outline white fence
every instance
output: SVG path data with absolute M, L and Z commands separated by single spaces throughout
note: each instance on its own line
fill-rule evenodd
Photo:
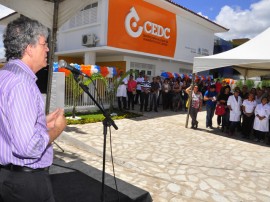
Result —
M 116 100 L 115 99 L 115 95 L 113 95 L 111 99 L 108 93 L 110 89 L 111 91 L 111 87 L 109 90 L 107 86 L 100 80 L 95 80 L 88 85 L 89 91 L 92 96 L 97 102 L 98 104 L 103 105 L 107 108 L 110 104 L 110 99 Z M 65 77 L 65 95 L 64 102 L 65 110 L 69 111 L 70 110 L 72 109 L 74 104 L 76 92 L 74 89 L 73 85 L 74 85 L 78 86 L 75 88 L 80 89 L 79 85 L 73 81 L 72 82 L 73 78 L 71 77 Z M 79 96 L 79 97 L 77 101 L 76 107 L 77 111 L 84 110 L 96 109 L 97 107 L 94 101 L 84 92 Z M 113 85 L 112 84 L 112 81 L 108 79 L 109 86 Z

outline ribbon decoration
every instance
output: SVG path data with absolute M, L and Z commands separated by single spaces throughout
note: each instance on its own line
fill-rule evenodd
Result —
M 97 65 L 83 65 L 85 64 L 80 65 L 71 63 L 70 65 L 81 71 L 87 75 L 90 76 L 96 73 L 100 73 L 103 77 L 108 78 L 112 78 L 117 75 L 118 69 L 115 67 L 107 67 L 103 66 L 101 67 Z M 65 76 L 69 76 L 71 72 L 68 70 L 62 67 L 60 67 L 58 66 L 58 62 L 54 62 L 53 65 L 53 71 L 56 72 L 64 72 L 65 74 Z

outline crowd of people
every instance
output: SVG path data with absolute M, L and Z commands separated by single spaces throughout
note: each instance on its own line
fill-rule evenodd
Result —
M 188 98 L 188 94 L 186 93 L 186 89 L 190 84 L 190 80 L 184 80 L 180 78 L 170 78 L 163 79 L 159 76 L 153 77 L 151 82 L 149 79 L 149 75 L 144 75 L 141 71 L 138 76 L 135 80 L 133 75 L 131 75 L 127 78 L 122 79 L 121 83 L 118 87 L 116 95 L 118 103 L 118 108 L 121 110 L 134 110 L 134 105 L 139 104 L 141 112 L 148 112 L 153 111 L 158 112 L 158 106 L 162 105 L 163 110 L 171 110 L 176 112 L 180 110 L 187 111 L 186 103 Z M 122 74 L 120 74 L 119 79 L 121 78 Z
M 236 132 L 240 132 L 243 138 L 249 139 L 253 136 L 255 141 L 270 143 L 269 133 L 270 105 L 269 101 L 270 97 L 270 87 L 255 88 L 249 89 L 245 84 L 241 89 L 238 87 L 233 88 L 224 81 L 220 82 L 218 78 L 216 81 L 210 80 L 204 81 L 200 80 L 191 86 L 191 79 L 187 78 L 163 78 L 159 76 L 153 77 L 151 82 L 148 77 L 141 72 L 136 80 L 132 74 L 127 78 L 123 79 L 121 85 L 119 85 L 117 92 L 118 106 L 120 110 L 134 110 L 134 106 L 138 103 L 140 112 L 148 112 L 154 110 L 156 113 L 161 105 L 163 110 L 180 111 L 186 111 L 189 107 L 189 114 L 191 118 L 191 128 L 194 129 L 198 128 L 197 114 L 204 106 L 206 110 L 206 128 L 213 129 L 213 117 L 216 115 L 217 126 L 221 131 L 230 136 L 234 136 Z
M 236 131 L 241 133 L 242 138 L 249 139 L 253 137 L 255 142 L 265 142 L 270 145 L 269 131 L 270 115 L 270 105 L 269 101 L 270 97 L 270 87 L 254 88 L 248 90 L 248 86 L 243 85 L 242 89 L 236 87 L 232 90 L 230 86 L 225 83 L 221 84 L 220 90 L 216 88 L 220 85 L 219 81 L 216 83 L 212 83 L 204 94 L 200 93 L 196 84 L 194 87 L 191 96 L 192 101 L 191 106 L 190 114 L 192 121 L 192 128 L 196 128 L 198 126 L 198 122 L 196 119 L 198 111 L 200 111 L 204 100 L 206 111 L 206 128 L 213 129 L 212 119 L 216 113 L 217 119 L 217 125 L 222 131 L 230 136 L 234 136 Z

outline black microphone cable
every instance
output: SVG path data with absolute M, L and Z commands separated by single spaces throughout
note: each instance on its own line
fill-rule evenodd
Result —
M 117 194 L 118 202 L 120 202 L 119 190 L 118 189 L 116 177 L 115 173 L 115 169 L 113 157 L 112 142 L 112 137 L 111 126 L 108 126 L 109 128 L 110 143 L 110 147 L 111 159 L 113 171 L 113 175 L 115 186 L 115 187 Z M 94 88 L 97 93 L 97 97 L 101 104 L 100 104 L 104 110 L 104 106 L 103 103 L 101 99 L 101 97 L 97 89 L 95 84 L 94 83 L 94 82 L 91 77 L 87 78 L 90 79 L 94 85 Z
M 114 180 L 115 186 L 117 192 L 118 202 L 120 202 L 120 200 L 118 188 L 115 174 L 114 162 L 113 157 L 112 143 L 111 128 L 109 128 L 110 140 L 110 144 L 111 158 L 112 165 L 113 171 Z
M 117 192 L 117 194 L 118 202 L 120 202 L 119 190 L 118 189 L 116 177 L 115 173 L 115 169 L 113 157 L 112 142 L 112 137 L 111 126 L 107 126 L 109 127 L 110 145 L 111 161 L 112 162 L 113 174 L 115 186 L 115 188 Z M 98 100 L 100 100 L 101 105 L 104 110 L 103 102 L 102 102 L 100 94 L 99 94 L 97 89 L 95 84 L 94 87 L 95 91 L 96 89 Z M 90 76 L 89 78 L 92 82 L 93 84 L 94 82 Z

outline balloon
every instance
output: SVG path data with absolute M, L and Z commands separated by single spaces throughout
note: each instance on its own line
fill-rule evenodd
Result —
M 162 71 L 161 76 L 165 78 L 169 78 L 167 72 L 163 72 Z

